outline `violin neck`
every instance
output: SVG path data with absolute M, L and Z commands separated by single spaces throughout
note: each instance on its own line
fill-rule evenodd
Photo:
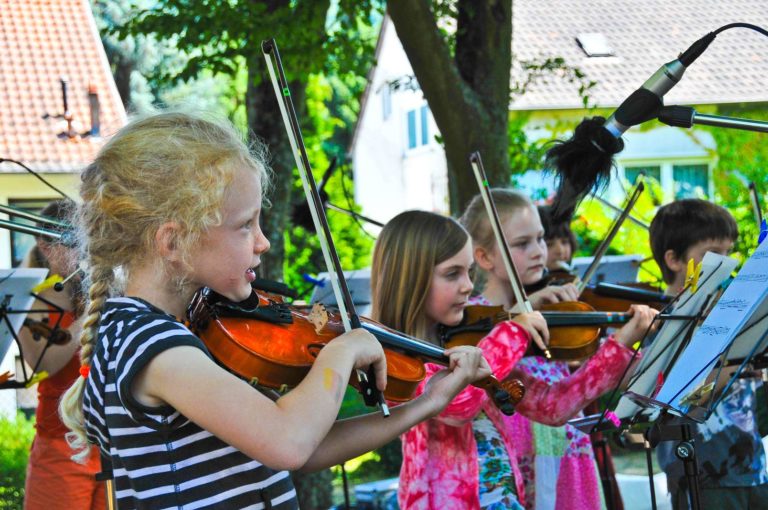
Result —
M 629 321 L 631 317 L 629 314 L 621 312 L 568 312 L 546 311 L 542 313 L 549 327 L 558 326 L 584 326 L 589 325 L 598 326 L 618 324 L 623 324 Z
M 438 346 L 414 339 L 403 336 L 371 323 L 363 322 L 361 327 L 375 336 L 384 347 L 399 350 L 409 355 L 414 355 L 429 361 L 444 365 L 448 365 L 449 359 L 444 353 L 444 349 Z
M 668 303 L 672 302 L 672 297 L 659 292 L 652 291 L 641 288 L 631 287 L 615 284 L 601 282 L 596 285 L 594 290 L 595 294 L 608 297 L 613 297 L 635 301 L 639 303 L 651 302 Z

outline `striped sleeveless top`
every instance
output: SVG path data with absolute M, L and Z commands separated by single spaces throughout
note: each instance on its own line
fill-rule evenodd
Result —
M 298 508 L 295 490 L 288 471 L 276 471 L 247 456 L 189 420 L 170 406 L 148 407 L 138 402 L 130 392 L 134 378 L 152 358 L 167 349 L 179 346 L 194 346 L 209 354 L 201 340 L 171 316 L 139 299 L 124 297 L 107 300 L 102 316 L 97 343 L 85 391 L 83 403 L 87 436 L 111 459 L 118 504 L 120 510 L 133 509 L 268 509 L 281 510 Z

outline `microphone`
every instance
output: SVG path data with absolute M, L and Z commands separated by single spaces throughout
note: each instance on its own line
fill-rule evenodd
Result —
M 663 65 L 638 89 L 625 99 L 607 120 L 598 116 L 584 119 L 576 128 L 572 137 L 565 141 L 556 141 L 545 155 L 545 169 L 557 173 L 558 187 L 552 207 L 553 221 L 560 222 L 570 219 L 579 201 L 594 188 L 603 188 L 607 183 L 614 163 L 613 156 L 624 149 L 622 134 L 631 127 L 656 118 L 662 109 L 664 95 L 679 82 L 688 66 L 703 53 L 716 36 L 717 32 L 711 32 L 695 42 L 676 59 Z
M 618 138 L 630 127 L 656 118 L 663 107 L 663 96 L 679 82 L 688 66 L 703 53 L 716 36 L 715 32 L 711 32 L 694 43 L 676 59 L 663 65 L 638 89 L 629 96 L 606 121 L 604 126 L 614 137 Z

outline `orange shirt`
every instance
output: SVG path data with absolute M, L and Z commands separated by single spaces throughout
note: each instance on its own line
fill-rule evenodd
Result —
M 38 434 L 48 437 L 63 437 L 68 431 L 67 427 L 62 423 L 58 413 L 59 400 L 63 394 L 76 380 L 79 375 L 80 358 L 78 350 L 66 365 L 55 374 L 46 378 L 38 384 L 38 406 L 36 412 L 36 426 Z M 71 312 L 65 312 L 60 323 L 60 327 L 67 328 L 74 322 L 75 318 Z M 51 313 L 49 320 L 51 324 L 55 324 L 58 314 Z

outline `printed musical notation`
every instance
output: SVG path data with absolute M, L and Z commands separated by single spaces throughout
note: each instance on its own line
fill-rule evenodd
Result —
M 743 282 L 764 283 L 768 282 L 768 274 L 764 273 L 758 273 L 744 274 L 740 273 L 734 280 L 734 282 Z
M 731 328 L 726 326 L 714 326 L 702 325 L 698 332 L 698 334 L 705 336 L 711 336 L 709 337 L 725 335 L 729 332 Z
M 743 311 L 748 308 L 749 304 L 748 300 L 740 298 L 726 298 L 719 301 L 716 306 L 722 309 L 728 309 L 734 311 Z
M 701 326 L 695 333 L 688 347 L 680 356 L 668 376 L 656 399 L 687 413 L 687 403 L 683 401 L 685 396 L 704 380 L 722 353 L 729 352 L 733 342 L 739 341 L 736 336 L 768 298 L 768 266 L 764 263 L 768 256 L 768 243 L 762 242 L 751 256 L 744 264 L 741 270 L 722 295 Z

